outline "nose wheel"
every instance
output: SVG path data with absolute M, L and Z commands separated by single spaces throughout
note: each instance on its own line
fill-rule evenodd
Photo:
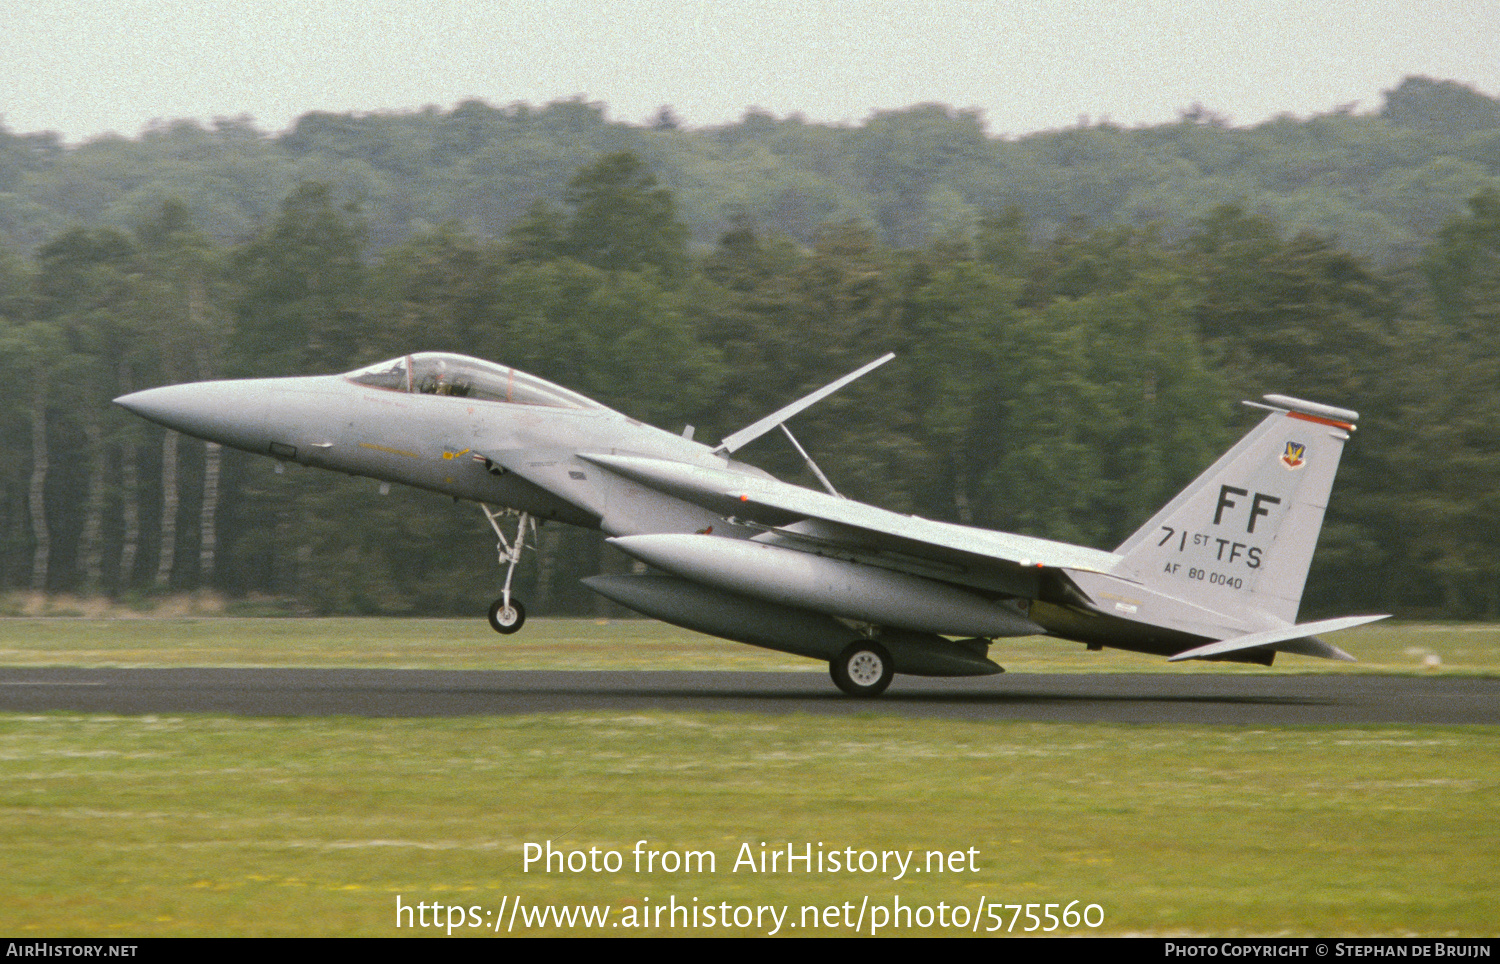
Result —
M 524 606 L 510 594 L 514 572 L 520 560 L 528 527 L 535 535 L 535 521 L 525 512 L 520 513 L 513 543 L 505 538 L 498 521 L 502 514 L 490 509 L 488 505 L 480 504 L 498 539 L 497 552 L 500 564 L 507 566 L 502 596 L 490 605 L 488 617 L 490 626 L 498 633 L 508 635 L 519 631 L 524 624 L 526 615 Z
M 862 640 L 850 644 L 830 664 L 831 676 L 838 688 L 851 697 L 870 698 L 878 696 L 886 690 L 895 675 L 893 662 L 887 650 L 877 642 Z
M 524 624 L 526 617 L 525 609 L 519 600 L 511 599 L 508 604 L 506 599 L 502 597 L 494 601 L 489 608 L 489 623 L 496 632 L 506 635 L 512 634 L 520 630 Z

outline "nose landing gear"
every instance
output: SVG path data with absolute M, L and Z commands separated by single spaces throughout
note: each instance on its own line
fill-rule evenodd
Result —
M 526 615 L 524 606 L 511 596 L 511 584 L 516 567 L 520 560 L 528 527 L 534 538 L 536 530 L 535 520 L 527 513 L 521 511 L 513 543 L 507 540 L 499 524 L 499 517 L 512 513 L 494 511 L 487 505 L 480 505 L 498 538 L 497 551 L 499 563 L 507 567 L 502 596 L 494 601 L 489 608 L 489 624 L 496 632 L 507 635 L 512 634 L 520 630 L 524 624 Z
M 506 599 L 502 597 L 494 601 L 489 608 L 489 624 L 496 632 L 507 635 L 512 634 L 520 630 L 524 624 L 526 616 L 524 607 L 520 601 L 512 599 L 507 605 Z

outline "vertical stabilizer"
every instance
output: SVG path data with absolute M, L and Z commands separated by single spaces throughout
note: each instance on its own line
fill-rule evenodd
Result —
M 1266 395 L 1264 403 L 1245 403 L 1270 412 L 1256 427 L 1115 551 L 1126 558 L 1119 572 L 1161 592 L 1222 613 L 1247 614 L 1256 610 L 1288 623 L 1294 623 L 1342 451 L 1358 417 L 1355 412 L 1280 395 Z

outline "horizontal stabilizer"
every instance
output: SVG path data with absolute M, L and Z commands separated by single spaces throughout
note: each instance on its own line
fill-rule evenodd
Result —
M 1282 629 L 1244 635 L 1200 646 L 1169 657 L 1169 661 L 1210 658 L 1228 653 L 1260 648 L 1345 661 L 1354 661 L 1354 657 L 1335 646 L 1314 638 L 1314 634 L 1321 632 L 1332 632 L 1370 623 L 1387 618 L 1387 615 L 1343 617 L 1303 624 Z

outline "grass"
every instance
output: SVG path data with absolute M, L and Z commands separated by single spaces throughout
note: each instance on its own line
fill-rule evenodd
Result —
M 659 714 L 586 714 L 545 717 L 426 720 L 127 718 L 58 715 L 0 720 L 0 859 L 6 868 L 0 926 L 9 935 L 396 935 L 396 899 L 498 909 L 504 897 L 537 904 L 608 904 L 617 915 L 653 903 L 828 905 L 900 899 L 908 905 L 1085 902 L 1104 908 L 1103 934 L 1222 935 L 1483 935 L 1494 931 L 1500 744 L 1484 728 L 1263 729 L 1097 726 Z M 740 846 L 782 848 L 973 851 L 980 872 L 909 874 L 766 874 L 732 870 Z M 527 842 L 568 850 L 620 851 L 622 872 L 525 872 Z M 652 849 L 714 852 L 714 873 L 635 873 L 630 853 L 640 839 Z
M 431 936 L 435 931 L 397 926 L 396 900 L 502 912 L 518 895 L 526 905 L 608 905 L 616 923 L 665 904 L 789 907 L 794 922 L 804 908 L 905 905 L 949 912 L 983 903 L 1100 904 L 1104 925 L 1081 933 L 1177 935 L 1493 935 L 1500 888 L 1500 744 L 1494 727 L 1238 727 L 1116 726 L 672 713 L 594 713 L 422 720 L 0 714 L 0 931 L 16 936 L 301 935 Z M 632 668 L 823 668 L 817 664 L 636 622 L 535 621 L 518 638 L 499 640 L 480 621 L 0 619 L 0 663 L 42 665 L 308 665 Z M 1341 635 L 1340 643 L 1366 660 L 1352 671 L 1492 674 L 1500 664 L 1500 632 L 1488 626 L 1378 626 Z M 920 874 L 735 872 L 740 846 L 780 848 L 974 852 L 979 870 Z M 1159 661 L 1041 641 L 1016 641 L 1000 659 L 1014 671 L 1163 670 Z M 527 842 L 622 854 L 620 872 L 526 872 L 522 860 Z M 634 873 L 630 851 L 643 839 L 652 850 L 713 852 L 713 873 Z M 1300 671 L 1350 671 L 1348 665 L 1288 659 Z M 522 928 L 527 933 L 590 933 L 583 926 Z M 956 933 L 935 924 L 888 933 Z M 768 932 L 768 920 L 736 932 Z
M 165 619 L 0 618 L 0 665 L 139 666 L 323 666 L 466 669 L 690 669 L 827 671 L 818 662 L 707 637 L 649 620 L 530 620 L 519 635 L 496 636 L 482 619 L 307 619 L 213 617 Z M 1379 672 L 1490 675 L 1500 673 L 1500 626 L 1453 624 L 1377 624 L 1336 634 L 1331 638 L 1361 661 L 1353 664 L 1282 655 L 1273 670 L 1251 665 L 1193 662 L 1172 665 L 1160 658 L 1114 650 L 1090 652 L 1080 644 L 1041 638 L 1000 640 L 990 655 L 1012 672 Z

